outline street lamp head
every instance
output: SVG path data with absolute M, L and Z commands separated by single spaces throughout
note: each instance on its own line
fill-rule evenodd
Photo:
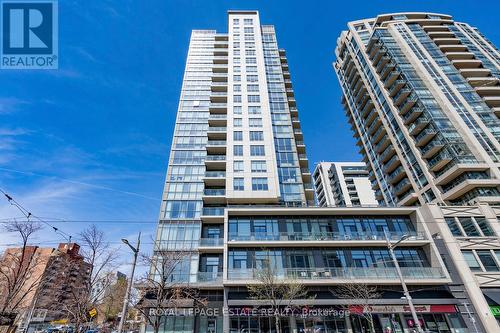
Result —
M 127 245 L 130 245 L 127 239 L 121 239 L 122 242 Z

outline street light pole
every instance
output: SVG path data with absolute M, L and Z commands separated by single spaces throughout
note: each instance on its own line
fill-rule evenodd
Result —
M 394 250 L 401 242 L 408 238 L 408 235 L 403 235 L 395 244 L 391 243 L 390 238 L 386 230 L 385 233 L 387 244 L 390 254 L 402 286 L 404 294 L 410 308 L 411 313 L 417 329 L 418 333 L 423 333 L 423 331 L 418 318 L 412 299 L 405 282 L 399 264 L 395 255 Z
M 118 328 L 118 333 L 122 333 L 123 328 L 126 318 L 128 307 L 131 290 L 132 287 L 134 274 L 138 255 L 140 247 L 140 241 L 141 233 L 139 233 L 137 244 L 137 248 L 133 247 L 126 239 L 122 239 L 122 242 L 129 246 L 131 250 L 132 250 L 134 254 L 134 258 L 132 268 L 130 279 L 127 288 L 123 303 L 123 307 L 122 309 L 121 316 Z

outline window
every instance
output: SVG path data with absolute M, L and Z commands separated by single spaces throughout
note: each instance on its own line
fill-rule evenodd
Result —
M 250 92 L 258 92 L 259 90 L 259 86 L 256 84 L 248 84 L 247 87 L 247 91 Z
M 257 63 L 256 58 L 252 58 L 254 57 L 250 58 L 246 58 L 246 64 L 255 64 Z
M 235 49 L 234 51 L 233 49 L 233 55 L 236 56 L 240 56 L 240 50 Z
M 264 140 L 263 136 L 263 132 L 261 131 L 250 131 L 249 135 L 250 141 L 262 141 Z
M 248 102 L 251 103 L 259 103 L 260 101 L 260 96 L 258 95 L 248 95 Z
M 248 72 L 253 73 L 257 72 L 257 66 L 246 66 L 247 73 Z
M 242 127 L 242 118 L 234 118 L 233 125 L 234 123 L 234 127 Z
M 233 43 L 234 47 L 235 48 L 239 48 L 240 46 L 240 42 L 235 42 Z
M 458 219 L 463 228 L 465 232 L 466 236 L 475 237 L 476 237 L 480 236 L 479 229 L 478 231 L 472 220 L 472 218 L 468 217 L 459 217 Z
M 234 145 L 233 148 L 233 155 L 236 156 L 243 156 L 243 146 L 241 145 Z
M 486 219 L 483 217 L 474 217 L 475 220 L 482 232 L 484 236 L 488 237 L 489 236 L 495 236 L 495 233 L 494 233 Z
M 233 61 L 234 64 L 240 64 L 241 60 L 239 57 L 238 58 L 234 58 Z
M 234 178 L 233 181 L 233 189 L 236 191 L 243 191 L 244 189 L 244 178 Z
M 234 103 L 240 103 L 242 102 L 241 95 L 234 95 L 233 99 Z
M 245 18 L 244 21 L 244 25 L 253 25 L 253 19 L 249 18 Z
M 490 250 L 477 250 L 476 252 L 478 256 L 486 271 L 499 271 L 499 268 Z
M 241 85 L 237 84 L 239 85 L 234 85 L 233 87 L 233 91 L 236 92 L 240 92 L 241 90 Z
M 267 191 L 268 189 L 268 187 L 267 178 L 259 177 L 255 177 L 253 178 L 252 179 L 252 190 L 255 191 Z
M 249 106 L 248 109 L 248 113 L 251 114 L 261 114 L 261 110 L 260 106 Z
M 262 127 L 262 119 L 260 118 L 250 118 L 249 121 L 249 127 Z
M 233 113 L 236 114 L 242 114 L 242 107 L 240 106 L 233 106 Z
M 258 76 L 256 75 L 247 75 L 247 81 L 250 82 L 258 82 Z
M 241 75 L 235 75 L 234 74 L 233 79 L 235 82 L 240 82 L 241 80 Z
M 233 71 L 239 73 L 237 72 L 241 72 L 241 66 L 233 66 Z
M 471 270 L 471 271 L 475 272 L 480 271 L 482 270 L 479 263 L 474 255 L 473 251 L 469 250 L 463 250 L 462 253 L 465 259 L 465 261 Z
M 263 145 L 251 145 L 250 148 L 250 152 L 251 156 L 265 156 L 265 150 Z
M 243 172 L 244 170 L 244 162 L 242 161 L 233 161 L 233 171 L 236 172 Z
M 457 223 L 456 222 L 454 217 L 449 217 L 445 218 L 447 224 L 450 230 L 454 236 L 463 236 L 461 231 Z
M 248 56 L 254 56 L 256 55 L 256 51 L 254 50 L 245 50 L 245 55 Z
M 251 172 L 261 173 L 267 171 L 266 165 L 266 161 L 251 161 Z
M 244 33 L 252 33 L 254 32 L 253 27 L 244 27 Z
M 242 141 L 243 139 L 243 132 L 241 131 L 234 131 L 233 134 L 233 140 L 236 141 Z
M 240 24 L 239 23 L 239 19 L 238 18 L 234 18 L 233 20 L 233 24 L 236 25 Z

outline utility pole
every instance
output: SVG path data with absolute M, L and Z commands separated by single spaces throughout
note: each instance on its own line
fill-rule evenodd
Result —
M 132 268 L 130 279 L 128 283 L 127 289 L 125 294 L 121 316 L 118 328 L 118 333 L 122 333 L 124 324 L 126 319 L 129 301 L 131 290 L 137 259 L 140 248 L 140 241 L 141 233 L 139 233 L 136 247 L 131 246 L 127 239 L 122 239 L 122 242 L 129 246 L 131 250 L 132 250 L 134 254 L 134 258 Z
M 406 299 L 410 308 L 410 310 L 418 332 L 420 333 L 424 333 L 419 321 L 415 308 L 413 304 L 412 298 L 409 292 L 400 268 L 399 264 L 395 255 L 394 250 L 401 242 L 408 238 L 408 235 L 403 235 L 395 244 L 391 243 L 389 235 L 386 230 L 384 231 L 386 238 L 388 248 L 393 262 L 400 280 L 403 290 Z

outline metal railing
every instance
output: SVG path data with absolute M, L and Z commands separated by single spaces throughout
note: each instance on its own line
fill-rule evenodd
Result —
M 342 279 L 371 279 L 384 280 L 399 279 L 396 269 L 393 267 L 345 267 L 343 268 L 292 268 L 280 269 L 275 272 L 278 279 L 302 279 L 307 280 Z M 401 267 L 402 276 L 406 279 L 441 279 L 446 278 L 446 275 L 441 267 Z M 261 269 L 230 269 L 228 272 L 228 280 L 253 280 L 258 279 L 262 271 Z
M 279 233 L 251 233 L 246 235 L 229 233 L 228 238 L 229 241 L 252 241 L 256 240 L 261 241 L 342 241 L 361 240 L 365 241 L 369 240 L 382 241 L 380 240 L 386 241 L 385 233 L 381 232 L 365 232 L 355 233 L 333 232 L 295 232 L 293 233 L 281 232 Z M 425 232 L 388 232 L 389 240 L 399 240 L 403 235 L 408 235 L 407 240 L 426 240 Z
M 226 155 L 207 155 L 205 159 L 205 160 L 212 161 L 222 161 L 226 160 Z

